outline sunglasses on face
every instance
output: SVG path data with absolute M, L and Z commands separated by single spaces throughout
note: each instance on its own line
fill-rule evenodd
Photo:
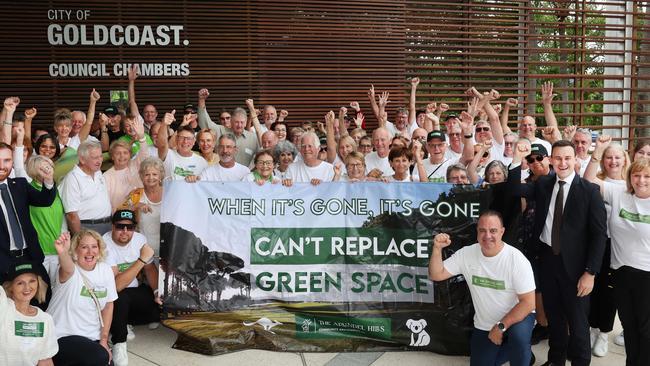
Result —
M 322 152 L 328 151 L 327 150 L 327 146 L 321 146 L 319 151 Z
M 484 132 L 488 132 L 490 131 L 490 127 L 478 127 L 475 129 L 476 133 Z
M 114 225 L 117 230 L 121 230 L 128 229 L 126 230 L 131 231 L 135 230 L 136 225 L 134 224 L 130 224 L 118 223 Z
M 526 160 L 528 164 L 532 164 L 536 161 L 538 162 L 542 162 L 544 158 L 543 156 L 537 155 L 535 156 L 528 156 L 527 155 Z

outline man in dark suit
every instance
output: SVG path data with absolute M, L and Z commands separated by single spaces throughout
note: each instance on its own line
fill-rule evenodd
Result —
M 29 205 L 45 207 L 50 206 L 55 199 L 56 195 L 53 178 L 53 165 L 45 164 L 41 165 L 38 170 L 43 180 L 43 189 L 39 191 L 27 182 L 26 178 L 8 178 L 13 166 L 13 148 L 9 145 L 0 141 L 0 282 L 10 267 L 10 262 L 18 258 L 30 260 L 41 264 L 45 258 L 39 243 L 36 231 L 32 225 L 29 213 Z
M 508 183 L 514 194 L 534 200 L 536 204 L 533 239 L 539 241 L 540 275 L 540 282 L 544 305 L 549 324 L 549 344 L 548 361 L 543 365 L 564 365 L 568 354 L 572 361 L 572 365 L 589 365 L 591 357 L 588 317 L 589 309 L 589 295 L 593 288 L 595 274 L 602 264 L 606 238 L 606 211 L 597 186 L 579 177 L 574 170 L 577 164 L 574 146 L 569 141 L 561 140 L 552 145 L 551 160 L 556 176 L 543 176 L 534 182 L 521 184 L 521 159 L 530 154 L 530 146 L 518 143 L 508 177 Z

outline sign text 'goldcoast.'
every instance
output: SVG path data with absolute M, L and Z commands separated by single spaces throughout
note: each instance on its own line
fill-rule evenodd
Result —
M 59 21 L 48 25 L 47 32 L 48 43 L 52 46 L 85 47 L 109 46 L 118 47 L 154 47 L 189 46 L 189 40 L 183 38 L 184 26 L 176 24 L 148 25 L 129 25 L 115 24 L 111 25 L 93 24 L 59 23 L 63 21 L 87 21 L 91 14 L 89 10 L 74 10 L 50 9 L 47 16 L 50 21 Z M 85 78 L 114 76 L 125 77 L 132 63 L 119 62 L 112 65 L 102 62 L 79 63 L 75 62 L 64 62 L 62 63 L 50 63 L 49 68 L 49 76 L 54 77 L 81 77 Z M 161 63 L 138 63 L 140 75 L 146 76 L 177 77 L 184 77 L 190 74 L 189 63 L 165 62 Z

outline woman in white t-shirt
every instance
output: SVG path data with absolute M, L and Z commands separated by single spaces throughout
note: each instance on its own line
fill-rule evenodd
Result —
M 30 305 L 30 301 L 35 297 L 40 304 L 45 301 L 47 286 L 41 276 L 40 265 L 27 261 L 17 261 L 11 266 L 7 280 L 0 289 L 0 365 L 35 365 L 42 366 L 53 365 L 52 358 L 58 351 L 58 347 L 52 317 L 38 308 Z
M 406 147 L 398 146 L 391 149 L 388 156 L 389 163 L 394 172 L 394 175 L 383 177 L 382 180 L 386 182 L 410 182 L 414 181 L 413 177 L 410 173 L 410 168 L 412 160 L 415 158 L 415 166 L 419 173 L 419 177 L 426 177 L 426 173 L 423 166 L 422 155 L 418 153 L 421 148 L 421 143 L 418 141 L 414 141 L 410 150 Z
M 274 176 L 280 179 L 285 179 L 289 167 L 295 160 L 298 155 L 298 150 L 294 144 L 286 140 L 282 140 L 277 143 L 273 150 L 274 158 L 277 165 L 276 169 L 274 171 Z
M 631 365 L 650 365 L 650 354 L 647 343 L 650 338 L 650 264 L 650 160 L 642 158 L 633 162 L 626 174 L 626 186 L 604 181 L 596 177 L 591 177 L 591 181 L 600 186 L 603 199 L 611 205 L 611 213 L 608 219 L 608 226 L 611 238 L 611 266 L 614 270 L 614 287 L 616 304 L 625 334 L 626 364 Z M 608 136 L 600 136 L 596 145 L 608 145 L 612 138 Z
M 112 320 L 113 301 L 117 299 L 117 294 L 113 272 L 110 266 L 103 261 L 106 255 L 106 247 L 99 233 L 89 230 L 83 229 L 70 240 L 69 233 L 64 233 L 56 240 L 55 245 L 59 258 L 59 269 L 57 275 L 52 279 L 53 295 L 47 311 L 54 319 L 58 340 L 59 352 L 54 358 L 55 364 L 92 365 L 107 365 L 111 359 L 111 353 L 108 344 L 108 337 Z
M 611 267 L 611 238 L 608 237 L 602 266 L 595 279 L 594 288 L 590 296 L 590 308 L 589 321 L 591 329 L 592 345 L 592 353 L 598 357 L 603 357 L 607 354 L 609 333 L 612 331 L 616 313 L 613 274 Z M 594 177 L 606 182 L 625 187 L 625 175 L 631 163 L 627 153 L 620 144 L 611 144 L 605 139 L 598 139 L 590 160 L 584 173 L 584 178 L 593 181 Z M 612 213 L 612 206 L 610 202 L 604 201 L 608 218 Z M 610 231 L 608 227 L 608 236 Z

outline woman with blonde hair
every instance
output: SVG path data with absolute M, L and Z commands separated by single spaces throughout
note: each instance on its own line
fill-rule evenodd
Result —
M 26 261 L 17 261 L 11 265 L 6 282 L 0 288 L 0 346 L 0 365 L 28 365 L 49 366 L 53 365 L 52 358 L 58 351 L 58 347 L 52 317 L 35 306 L 30 305 L 30 301 L 35 298 L 40 303 L 45 301 L 47 286 L 42 277 L 41 266 L 37 263 Z
M 108 365 L 111 359 L 111 354 L 108 344 L 108 338 L 112 319 L 113 303 L 117 298 L 114 274 L 110 266 L 104 262 L 106 255 L 106 246 L 99 234 L 93 230 L 81 229 L 71 240 L 68 232 L 64 233 L 54 242 L 59 259 L 58 273 L 52 279 L 53 295 L 47 311 L 54 319 L 60 352 L 53 358 L 57 365 Z
M 595 279 L 593 290 L 590 297 L 590 306 L 589 321 L 591 329 L 592 347 L 592 353 L 598 357 L 603 357 L 607 354 L 609 334 L 613 328 L 616 312 L 613 272 L 611 265 L 611 238 L 608 237 L 602 266 Z M 608 136 L 602 136 L 597 139 L 595 148 L 584 174 L 585 179 L 592 181 L 596 178 L 601 181 L 621 186 L 626 184 L 625 177 L 630 165 L 630 160 L 628 154 L 620 144 L 610 144 L 612 138 Z M 612 206 L 610 202 L 604 201 L 608 217 L 612 215 Z M 610 231 L 608 226 L 608 235 Z
M 648 344 L 650 337 L 650 191 L 650 160 L 637 157 L 625 174 L 625 185 L 613 183 L 585 173 L 587 179 L 599 185 L 603 198 L 611 207 L 611 213 L 608 218 L 608 227 L 611 240 L 611 267 L 614 271 L 614 299 L 625 334 L 626 365 L 650 365 L 650 351 Z M 608 136 L 599 136 L 595 152 L 603 151 L 612 139 Z M 592 160 L 598 160 L 599 156 L 592 155 Z

